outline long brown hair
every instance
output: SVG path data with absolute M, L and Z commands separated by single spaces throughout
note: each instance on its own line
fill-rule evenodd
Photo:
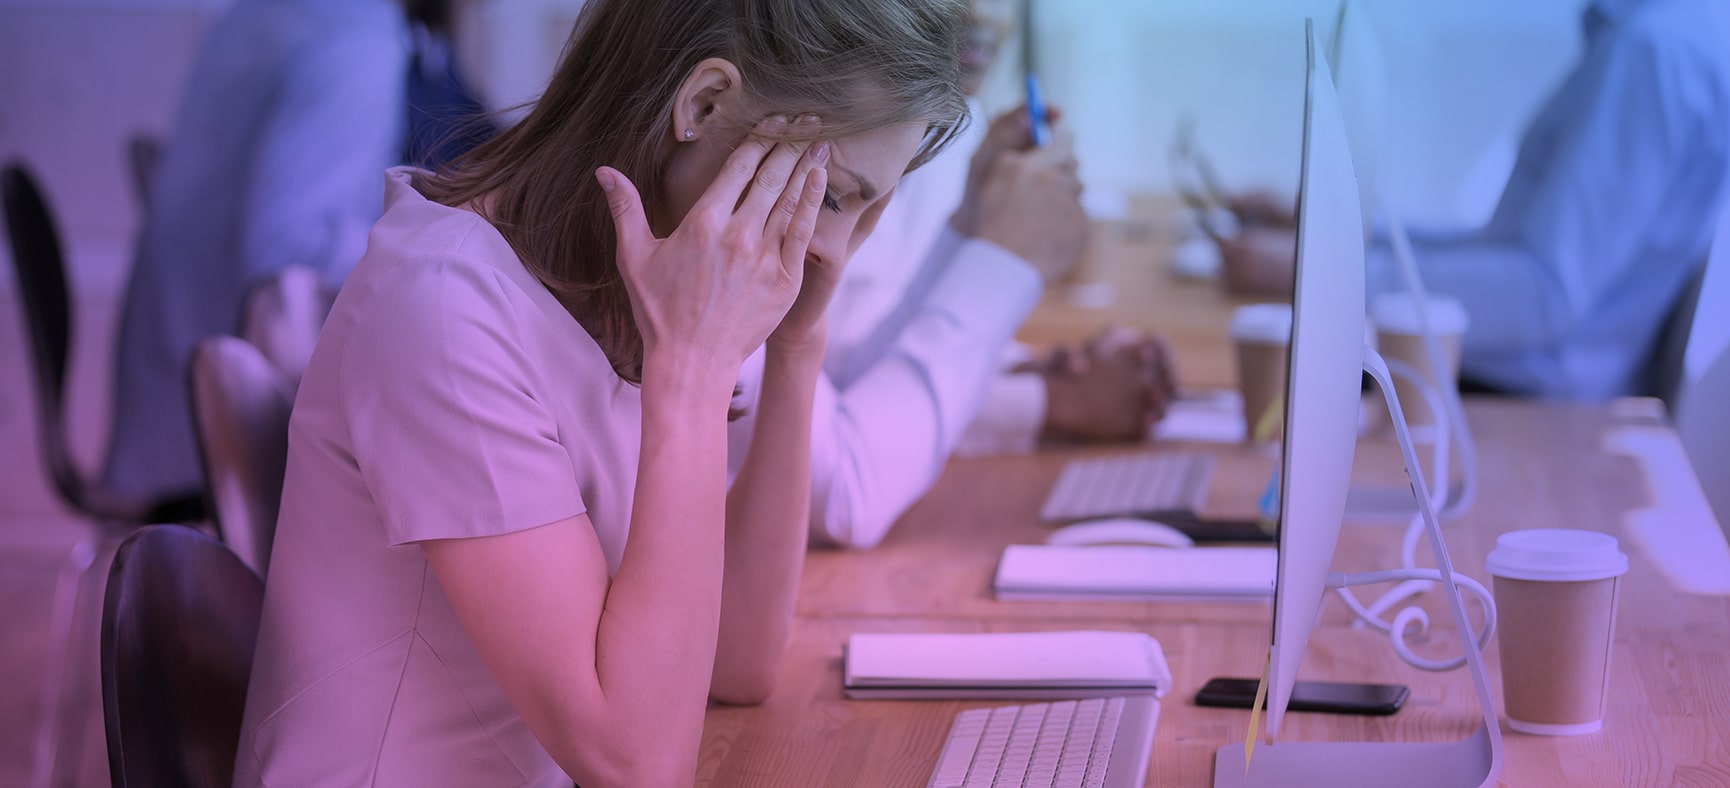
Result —
M 582 11 L 549 88 L 521 122 L 436 175 L 417 179 L 416 188 L 430 199 L 449 206 L 472 205 L 494 224 L 530 270 L 554 293 L 605 352 L 620 378 L 640 382 L 643 346 L 615 260 L 615 234 L 606 201 L 592 174 L 601 164 L 617 168 L 641 188 L 652 225 L 662 225 L 660 197 L 673 147 L 670 121 L 677 90 L 698 62 L 715 56 L 739 68 L 746 105 L 758 116 L 813 113 L 822 118 L 824 136 L 834 138 L 910 122 L 925 123 L 928 133 L 913 166 L 923 163 L 950 142 L 968 116 L 960 81 L 959 56 L 968 19 L 967 0 L 591 0 Z

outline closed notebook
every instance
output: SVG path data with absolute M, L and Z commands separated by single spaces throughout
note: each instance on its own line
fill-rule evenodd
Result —
M 992 585 L 996 598 L 1006 600 L 1133 600 L 1191 598 L 1260 600 L 1271 597 L 1277 568 L 1277 549 L 1270 547 L 1227 547 L 1177 548 L 1134 546 L 1091 546 L 1013 545 L 1006 548 Z
M 850 698 L 982 698 L 1037 699 L 1077 698 L 1142 693 L 1164 695 L 1172 680 L 1159 642 L 1144 633 L 1105 631 L 1066 631 L 1062 632 L 964 634 L 855 634 L 849 640 L 845 653 L 844 690 Z

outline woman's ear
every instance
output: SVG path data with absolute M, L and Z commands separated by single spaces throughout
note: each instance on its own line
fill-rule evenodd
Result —
M 719 120 L 738 116 L 743 93 L 739 71 L 730 61 L 720 58 L 708 58 L 695 65 L 680 85 L 673 105 L 671 134 L 676 142 L 689 142 L 699 138 Z

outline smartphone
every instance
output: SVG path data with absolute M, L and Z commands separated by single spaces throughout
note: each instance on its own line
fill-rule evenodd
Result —
M 1382 684 L 1297 681 L 1287 710 L 1368 715 L 1392 715 L 1401 707 L 1409 694 L 1407 686 Z M 1197 705 L 1234 708 L 1251 708 L 1260 682 L 1255 679 L 1233 678 L 1213 678 L 1199 691 L 1195 699 Z

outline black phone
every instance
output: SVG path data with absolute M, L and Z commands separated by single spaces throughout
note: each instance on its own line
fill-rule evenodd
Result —
M 1296 681 L 1287 710 L 1369 715 L 1392 715 L 1401 707 L 1409 694 L 1409 689 L 1402 685 L 1305 681 Z M 1231 678 L 1213 678 L 1199 691 L 1195 699 L 1197 705 L 1248 709 L 1252 706 L 1259 684 L 1257 679 Z

